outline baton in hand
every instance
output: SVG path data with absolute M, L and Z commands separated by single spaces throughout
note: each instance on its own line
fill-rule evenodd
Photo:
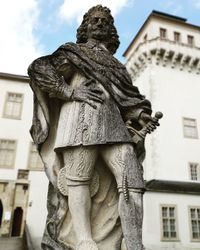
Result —
M 140 141 L 144 141 L 145 138 L 148 133 L 150 133 L 152 125 L 155 126 L 159 126 L 159 122 L 158 124 L 159 118 L 160 120 L 163 116 L 162 112 L 156 112 L 155 115 L 152 120 L 149 121 L 141 130 L 137 130 L 131 126 L 131 122 L 129 119 L 126 123 L 126 126 L 131 134 L 132 134 L 133 139 L 136 144 Z

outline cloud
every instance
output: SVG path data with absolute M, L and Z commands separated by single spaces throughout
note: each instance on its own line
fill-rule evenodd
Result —
M 0 29 L 1 33 L 0 40 L 0 71 L 5 72 L 19 74 L 26 74 L 26 70 L 31 61 L 40 55 L 39 47 L 38 43 L 36 39 L 33 35 L 33 29 L 37 24 L 37 20 L 39 12 L 36 0 L 19 0 L 15 1 L 11 0 L 5 0 L 0 5 Z
M 183 6 L 181 5 L 178 5 L 174 6 L 174 7 L 172 11 L 172 14 L 177 15 L 181 14 L 182 10 L 183 10 Z
M 200 9 L 200 0 L 194 0 L 193 3 L 194 1 L 194 6 L 198 9 Z
M 165 10 L 169 12 L 174 15 L 178 15 L 182 12 L 183 8 L 183 7 L 178 1 L 174 0 L 170 0 L 166 1 L 164 3 L 160 3 L 160 7 L 161 5 L 164 9 Z
M 79 23 L 81 22 L 83 14 L 91 7 L 97 5 L 97 4 L 101 4 L 110 8 L 112 13 L 114 16 L 118 13 L 119 13 L 122 8 L 133 4 L 134 0 L 87 0 L 82 1 L 78 0 L 64 0 L 64 2 L 60 8 L 60 17 L 68 22 L 75 20 Z

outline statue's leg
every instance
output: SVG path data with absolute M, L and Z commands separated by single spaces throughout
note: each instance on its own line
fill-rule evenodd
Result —
M 89 187 L 89 184 L 94 166 L 97 154 L 97 149 L 94 147 L 74 147 L 71 149 L 69 149 L 63 152 L 65 166 L 66 168 L 66 175 L 68 187 L 68 195 L 69 209 L 72 217 L 73 229 L 74 229 L 77 241 L 76 248 L 78 250 L 98 250 L 96 243 L 92 240 L 91 225 L 90 221 L 91 203 L 91 199 Z
M 143 250 L 142 237 L 142 229 L 143 213 L 143 209 L 142 194 L 140 193 L 133 192 L 129 192 L 129 199 L 128 203 L 125 201 L 124 196 L 121 192 L 120 194 L 119 201 L 119 212 L 121 220 L 123 233 L 127 250 Z
M 126 143 L 118 144 L 106 146 L 101 152 L 102 156 L 107 164 L 114 175 L 116 179 L 119 191 L 119 214 L 121 219 L 122 229 L 125 241 L 126 249 L 129 250 L 143 250 L 142 237 L 142 232 L 143 210 L 143 204 L 142 193 L 144 184 L 143 180 L 142 171 L 141 167 L 136 157 L 134 150 L 133 145 Z M 126 187 L 122 186 L 124 174 L 126 174 L 127 180 L 125 184 Z M 124 189 L 127 188 L 128 193 L 128 198 L 125 199 Z
M 89 185 L 81 185 L 81 184 L 77 186 L 73 186 L 73 185 L 68 187 L 68 193 L 69 209 L 72 217 L 73 227 L 76 234 L 77 240 L 79 242 L 83 240 L 90 239 L 93 237 L 91 235 L 90 218 L 91 201 L 89 189 Z

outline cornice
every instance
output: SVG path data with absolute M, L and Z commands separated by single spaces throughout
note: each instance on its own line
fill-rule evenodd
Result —
M 192 181 L 194 182 L 188 181 L 181 181 L 163 180 L 158 180 L 154 179 L 146 182 L 145 189 L 146 187 L 146 191 L 156 192 L 171 193 L 175 193 L 190 194 L 199 195 L 200 193 L 200 182 L 198 182 Z
M 0 184 L 10 184 L 8 183 L 17 184 L 28 184 L 31 182 L 29 180 L 21 179 L 12 180 L 8 179 L 0 179 Z
M 126 64 L 128 70 L 132 77 L 133 81 L 137 79 L 137 78 L 146 67 L 151 63 L 164 67 L 169 67 L 173 69 L 178 69 L 181 71 L 187 71 L 190 73 L 200 74 L 200 47 L 192 47 L 186 44 L 181 43 L 177 43 L 173 41 L 166 39 L 161 39 L 158 36 L 157 38 L 140 43 L 134 52 L 130 56 Z
M 15 81 L 20 81 L 28 83 L 29 81 L 29 77 L 27 76 L 14 74 L 8 73 L 0 72 L 0 79 L 7 79 Z

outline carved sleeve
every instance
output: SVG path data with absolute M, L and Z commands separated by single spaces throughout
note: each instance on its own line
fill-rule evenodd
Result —
M 67 84 L 65 80 L 70 78 L 70 74 L 72 74 L 72 70 L 69 63 L 65 57 L 64 58 L 64 53 L 58 51 L 58 52 L 49 56 L 41 57 L 37 59 L 29 66 L 28 71 L 31 80 L 31 84 L 35 84 L 43 91 L 48 93 L 50 97 L 56 97 L 60 99 L 66 100 L 70 100 L 71 97 L 73 93 L 73 89 Z
M 121 112 L 122 114 L 122 118 L 123 116 L 124 121 L 131 120 L 137 122 L 139 119 L 142 112 L 144 112 L 150 115 L 151 115 L 152 111 L 151 107 L 151 103 L 146 99 L 142 99 L 144 100 L 138 105 L 137 105 L 134 107 L 127 109 L 126 109 Z

